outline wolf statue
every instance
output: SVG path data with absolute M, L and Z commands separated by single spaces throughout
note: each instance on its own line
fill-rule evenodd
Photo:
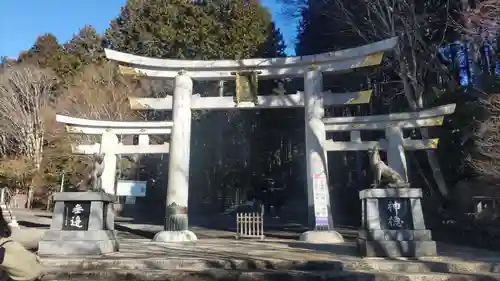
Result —
M 84 173 L 84 177 L 76 186 L 76 190 L 80 192 L 91 191 L 103 191 L 102 185 L 102 181 L 101 177 L 104 169 L 104 154 L 94 154 L 92 157 L 92 164 L 90 168 Z
M 401 188 L 408 187 L 408 184 L 397 171 L 394 170 L 381 160 L 378 146 L 374 146 L 373 148 L 368 151 L 369 157 L 370 165 L 374 178 L 372 186 L 374 188 L 388 187 L 393 188 Z

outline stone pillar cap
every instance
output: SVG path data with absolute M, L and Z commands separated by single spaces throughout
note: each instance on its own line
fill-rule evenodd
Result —
M 116 196 L 107 193 L 99 192 L 59 192 L 54 195 L 54 201 L 94 201 L 115 202 L 116 200 Z

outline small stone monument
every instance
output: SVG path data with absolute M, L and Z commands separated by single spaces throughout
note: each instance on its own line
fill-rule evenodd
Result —
M 47 256 L 50 255 L 60 256 L 65 255 L 101 255 L 107 253 L 118 251 L 119 246 L 114 229 L 114 217 L 112 205 L 116 200 L 115 196 L 103 192 L 89 191 L 90 190 L 102 190 L 100 177 L 103 168 L 102 161 L 102 155 L 95 155 L 92 167 L 77 187 L 78 192 L 67 192 L 55 193 L 54 198 L 55 204 L 52 221 L 50 228 L 44 235 L 39 244 L 38 254 Z
M 373 148 L 369 153 L 371 166 L 375 177 L 371 189 L 366 189 L 358 192 L 362 203 L 362 225 L 358 233 L 357 242 L 358 250 L 362 256 L 375 257 L 410 257 L 437 256 L 436 243 L 432 239 L 430 230 L 426 229 L 421 205 L 422 189 L 409 188 L 409 184 L 394 170 L 381 161 L 377 148 Z
M 99 255 L 118 251 L 118 243 L 114 229 L 114 216 L 112 210 L 112 204 L 115 200 L 114 196 L 105 193 L 97 192 L 63 192 L 54 194 L 55 204 L 52 221 L 50 228 L 44 235 L 39 244 L 38 255 L 50 255 L 60 256 L 64 255 Z

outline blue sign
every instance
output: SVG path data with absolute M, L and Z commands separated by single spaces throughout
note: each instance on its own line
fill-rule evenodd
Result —
M 129 196 L 140 197 L 144 197 L 146 196 L 146 192 L 147 182 L 145 181 L 140 181 L 122 180 L 118 180 L 117 183 L 117 191 L 116 195 L 119 196 Z

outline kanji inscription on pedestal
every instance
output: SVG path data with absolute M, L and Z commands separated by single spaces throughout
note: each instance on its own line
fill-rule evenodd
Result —
M 64 221 L 63 225 L 62 230 L 72 230 L 81 231 L 88 230 L 88 226 L 90 214 L 90 202 L 65 202 L 64 211 Z
M 388 198 L 379 200 L 379 204 L 381 219 L 381 225 L 383 229 L 397 230 L 400 229 L 411 229 L 413 224 L 410 203 L 408 199 L 404 198 Z

